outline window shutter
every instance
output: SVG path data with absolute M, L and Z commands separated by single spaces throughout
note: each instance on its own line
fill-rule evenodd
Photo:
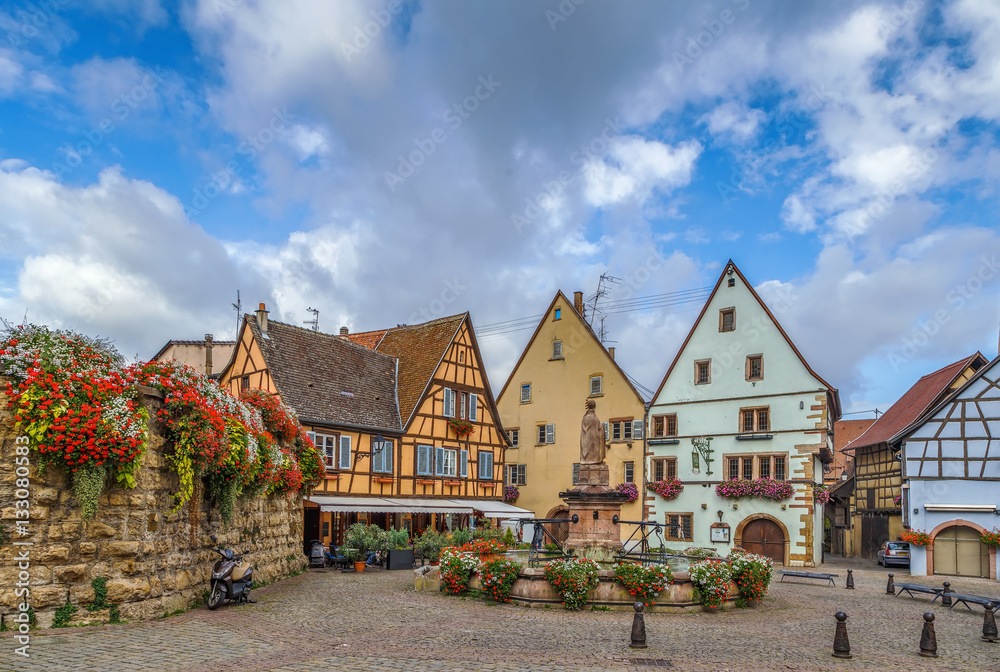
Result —
M 340 442 L 339 469 L 351 469 L 351 437 L 342 435 L 340 436 Z
M 468 465 L 468 450 L 461 450 L 459 454 L 459 464 L 460 476 L 464 478 L 467 477 Z
M 604 433 L 605 441 L 606 443 L 609 439 L 609 423 L 607 422 L 603 422 Z
M 572 473 L 572 485 L 579 485 L 579 479 L 580 463 L 574 463 Z
M 417 450 L 417 475 L 428 475 L 431 473 L 430 462 L 430 453 L 431 447 L 424 445 L 418 445 Z
M 633 438 L 638 440 L 643 438 L 644 421 L 640 420 L 633 421 Z
M 435 460 L 434 471 L 435 475 L 439 476 L 443 475 L 444 471 L 444 447 L 436 447 L 435 450 Z
M 444 402 L 443 415 L 446 417 L 454 417 L 454 391 L 449 388 L 444 388 Z
M 517 485 L 526 485 L 526 464 L 518 464 L 517 467 Z
M 478 408 L 477 403 L 478 399 L 476 394 L 469 394 L 469 402 L 468 417 L 470 421 L 478 421 Z
M 555 428 L 554 424 L 545 424 L 545 433 L 546 443 L 551 444 L 555 443 Z
M 383 457 L 383 464 L 384 472 L 389 474 L 393 473 L 393 441 L 385 441 L 383 444 L 383 449 L 382 453 Z
M 465 393 L 460 393 L 460 418 L 465 419 L 467 416 L 466 405 L 468 395 Z
M 311 440 L 315 446 L 316 444 L 316 436 L 315 432 L 308 432 L 306 433 L 308 437 Z
M 484 478 L 488 480 L 492 480 L 493 476 L 493 455 L 490 451 L 484 454 L 485 462 L 486 469 Z

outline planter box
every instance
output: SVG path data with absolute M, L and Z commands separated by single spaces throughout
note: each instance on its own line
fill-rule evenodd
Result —
M 414 551 L 411 549 L 403 550 L 388 550 L 387 569 L 392 570 L 412 569 L 414 562 Z

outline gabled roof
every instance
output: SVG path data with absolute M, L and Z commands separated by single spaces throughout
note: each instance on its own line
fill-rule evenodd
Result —
M 557 301 L 561 298 L 571 307 L 570 313 L 577 318 L 585 330 L 604 353 L 608 360 L 622 376 L 629 388 L 641 403 L 645 401 L 633 385 L 629 377 L 610 354 L 591 327 L 573 306 L 573 302 L 564 295 L 560 289 L 559 289 L 547 308 L 528 342 L 510 373 L 508 378 L 497 397 L 499 399 L 504 393 L 513 379 L 518 369 L 552 311 Z
M 405 325 L 387 329 L 349 334 L 348 338 L 354 342 L 377 352 L 397 358 L 399 362 L 399 377 L 398 390 L 400 410 L 404 427 L 408 426 L 419 404 L 430 385 L 436 371 L 463 324 L 468 318 L 468 312 L 415 325 Z M 470 320 L 468 324 L 474 343 L 475 339 Z M 486 372 L 484 367 L 482 373 L 485 381 Z M 493 405 L 492 393 L 488 402 Z M 488 380 L 485 387 L 489 393 Z M 481 362 L 481 355 L 476 357 Z M 494 417 L 498 418 L 494 410 Z
M 890 441 L 894 442 L 903 439 L 911 434 L 923 423 L 936 415 L 946 406 L 952 403 L 972 385 L 1000 363 L 1000 355 L 989 362 L 985 362 L 985 357 L 978 352 L 965 361 L 967 366 L 976 363 L 977 357 L 981 359 L 980 365 L 973 375 L 961 385 L 948 394 L 942 396 L 932 407 L 894 434 Z
M 208 342 L 203 339 L 199 340 L 169 340 L 149 361 L 156 361 L 165 354 L 166 351 L 172 346 L 198 346 L 205 347 Z M 237 341 L 223 341 L 213 340 L 213 346 L 235 346 Z
M 282 400 L 296 411 L 300 418 L 347 425 L 398 432 L 402 429 L 396 390 L 396 361 L 391 357 L 372 351 L 340 337 L 272 320 L 268 321 L 266 338 L 262 333 L 254 316 L 246 315 L 243 323 L 251 330 Z
M 978 359 L 986 360 L 978 351 L 973 355 L 953 363 L 922 377 L 860 436 L 846 446 L 844 450 L 852 450 L 892 442 L 893 437 L 910 425 L 926 415 L 929 410 L 938 402 L 951 396 L 950 386 L 964 371 Z
M 729 259 L 726 263 L 718 280 L 692 327 L 678 351 L 668 370 L 652 398 L 654 404 L 699 324 L 704 317 L 730 268 L 736 273 L 772 322 L 808 372 L 822 384 L 828 391 L 832 402 L 833 420 L 840 419 L 841 413 L 839 391 L 828 383 L 812 369 L 784 330 L 780 323 L 767 306 L 733 261 Z

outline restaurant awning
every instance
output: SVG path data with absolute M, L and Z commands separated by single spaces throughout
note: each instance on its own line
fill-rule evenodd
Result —
M 306 500 L 319 506 L 320 510 L 324 512 L 414 513 L 437 513 L 472 514 L 474 510 L 482 512 L 484 516 L 494 518 L 533 518 L 535 513 L 499 501 L 483 500 L 455 500 L 420 498 L 388 498 L 312 495 Z
M 471 508 L 478 511 L 482 512 L 484 516 L 491 518 L 505 518 L 522 519 L 536 517 L 533 512 L 500 501 L 484 500 L 453 500 L 457 503 Z

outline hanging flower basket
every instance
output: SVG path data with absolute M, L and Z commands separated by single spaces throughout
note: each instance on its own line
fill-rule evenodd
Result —
M 633 502 L 637 500 L 639 495 L 638 489 L 634 483 L 623 483 L 618 485 L 616 489 L 619 494 L 623 495 L 626 502 Z
M 454 419 L 449 419 L 448 424 L 449 428 L 454 432 L 459 439 L 465 438 L 473 433 L 474 429 L 473 425 L 466 420 Z
M 994 528 L 993 532 L 985 531 L 979 535 L 981 542 L 989 546 L 1000 546 L 1000 530 Z
M 821 505 L 829 503 L 831 499 L 830 488 L 829 486 L 822 484 L 814 484 L 813 491 L 814 502 Z
M 725 499 L 735 499 L 750 498 L 777 501 L 783 501 L 791 498 L 794 494 L 794 488 L 791 483 L 769 479 L 758 479 L 752 480 L 736 479 L 723 482 L 716 486 L 716 494 Z
M 647 488 L 657 494 L 664 499 L 668 501 L 675 499 L 683 491 L 684 487 L 680 480 L 676 478 L 648 483 Z
M 513 503 L 518 499 L 519 495 L 519 489 L 515 486 L 509 485 L 504 488 L 503 501 L 507 503 Z
M 932 541 L 928 533 L 917 529 L 910 529 L 912 530 L 904 531 L 900 536 L 901 540 L 917 546 L 932 546 Z

